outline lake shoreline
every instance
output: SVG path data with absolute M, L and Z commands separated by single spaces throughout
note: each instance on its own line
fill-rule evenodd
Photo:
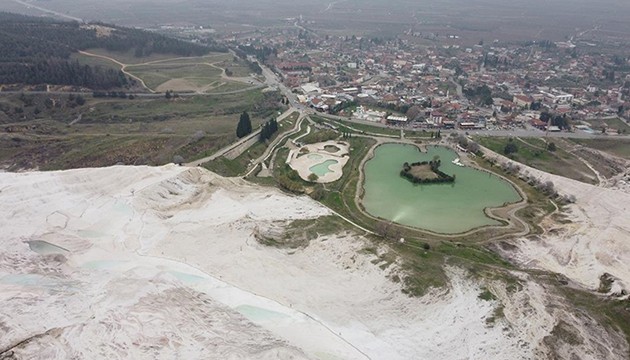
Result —
M 446 144 L 419 144 L 406 141 L 396 141 L 396 139 L 380 139 L 378 143 L 372 146 L 362 161 L 359 167 L 359 184 L 356 191 L 355 198 L 356 205 L 364 215 L 376 221 L 382 221 L 391 222 L 399 226 L 430 235 L 443 238 L 458 238 L 476 233 L 480 231 L 494 228 L 504 230 L 508 228 L 515 228 L 516 226 L 511 218 L 521 205 L 526 204 L 526 196 L 515 184 L 501 176 L 467 162 L 469 168 L 486 173 L 498 180 L 503 181 L 508 184 L 518 197 L 518 199 L 509 199 L 513 201 L 504 202 L 499 206 L 487 206 L 480 210 L 485 218 L 497 222 L 493 224 L 485 224 L 471 227 L 461 231 L 452 233 L 436 231 L 422 226 L 416 226 L 399 222 L 398 221 L 384 218 L 370 213 L 366 207 L 365 203 L 366 187 L 366 168 L 368 163 L 375 158 L 377 150 L 382 145 L 410 145 L 421 154 L 426 156 L 430 151 L 430 147 L 435 148 L 441 148 L 452 152 L 456 155 L 461 155 L 456 149 Z M 508 217 L 505 218 L 496 213 L 505 212 Z

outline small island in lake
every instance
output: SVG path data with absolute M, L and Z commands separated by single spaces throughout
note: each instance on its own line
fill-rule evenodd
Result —
M 425 184 L 438 183 L 451 183 L 455 181 L 455 175 L 451 176 L 439 170 L 442 161 L 438 159 L 428 161 L 418 162 L 410 164 L 406 162 L 403 164 L 403 168 L 399 175 L 406 178 L 413 183 Z

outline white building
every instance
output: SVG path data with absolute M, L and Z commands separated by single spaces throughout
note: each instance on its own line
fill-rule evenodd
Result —
M 387 121 L 393 123 L 406 123 L 408 120 L 409 119 L 405 116 L 399 116 L 391 115 L 387 117 Z
M 359 120 L 374 122 L 381 122 L 384 118 L 386 114 L 385 112 L 374 110 L 367 109 L 362 106 L 359 106 L 354 113 L 353 117 Z
M 300 88 L 302 92 L 306 95 L 318 94 L 322 92 L 321 88 L 319 88 L 319 84 L 317 83 L 309 83 L 302 85 Z
M 574 97 L 573 95 L 554 89 L 549 90 L 551 91 L 541 91 L 541 93 L 544 97 L 545 102 L 553 104 L 565 104 L 573 102 Z

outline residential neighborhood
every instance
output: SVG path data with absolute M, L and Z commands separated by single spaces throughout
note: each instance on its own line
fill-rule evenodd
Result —
M 586 45 L 567 42 L 535 41 L 505 44 L 497 41 L 490 44 L 480 43 L 471 47 L 456 45 L 419 45 L 414 39 L 418 34 L 389 39 L 385 38 L 352 36 L 320 36 L 299 28 L 231 35 L 225 40 L 247 45 L 240 47 L 254 59 L 270 67 L 297 96 L 301 103 L 317 111 L 370 122 L 413 128 L 476 129 L 538 129 L 542 131 L 560 131 L 602 133 L 611 135 L 626 134 L 630 128 L 630 65 L 626 59 L 616 55 L 579 51 L 575 50 Z

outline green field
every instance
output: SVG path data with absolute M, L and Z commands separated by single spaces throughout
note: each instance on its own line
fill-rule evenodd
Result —
M 623 133 L 630 133 L 630 126 L 620 119 L 618 118 L 612 118 L 610 119 L 603 119 L 587 120 L 586 122 L 590 124 L 590 126 L 594 131 L 599 132 L 604 128 L 608 128 L 618 130 Z
M 546 143 L 540 139 L 527 138 L 520 141 L 517 139 L 513 139 L 518 149 L 517 153 L 511 155 L 512 159 L 526 165 L 549 173 L 566 177 L 588 183 L 597 183 L 597 177 L 583 162 L 558 146 L 557 150 L 553 152 L 546 150 Z M 504 154 L 504 149 L 509 140 L 508 138 L 494 137 L 485 137 L 479 136 L 474 139 L 481 145 L 491 150 L 500 154 Z
M 210 65 L 202 63 L 190 64 L 155 63 L 146 65 L 133 65 L 126 68 L 128 72 L 142 79 L 149 88 L 160 91 L 164 91 L 169 89 L 161 89 L 161 85 L 166 85 L 170 82 L 177 91 L 182 91 L 187 84 L 193 91 L 195 87 L 201 88 L 216 82 L 221 79 L 222 71 Z M 194 87 L 189 85 L 194 83 Z
M 626 159 L 630 160 L 630 139 L 599 139 L 595 140 L 589 139 L 571 139 L 572 142 L 591 148 L 605 152 Z
M 224 75 L 224 71 L 227 67 L 232 73 L 233 78 L 249 76 L 250 71 L 246 63 L 228 53 L 212 53 L 205 56 L 195 57 L 181 57 L 165 54 L 156 54 L 139 58 L 135 57 L 132 52 L 112 52 L 101 49 L 91 49 L 86 52 L 103 57 L 100 57 L 77 53 L 72 55 L 73 58 L 86 65 L 96 65 L 116 69 L 122 69 L 132 75 L 141 79 L 150 90 L 161 92 L 171 90 L 177 92 L 222 93 L 234 91 L 240 91 L 255 86 L 249 82 L 231 81 L 229 76 Z M 118 64 L 108 58 L 114 59 L 125 66 Z
M 104 68 L 109 68 L 117 70 L 121 70 L 121 66 L 110 60 L 103 58 L 90 56 L 79 53 L 71 53 L 71 59 L 79 61 L 82 64 L 92 66 L 100 66 Z

